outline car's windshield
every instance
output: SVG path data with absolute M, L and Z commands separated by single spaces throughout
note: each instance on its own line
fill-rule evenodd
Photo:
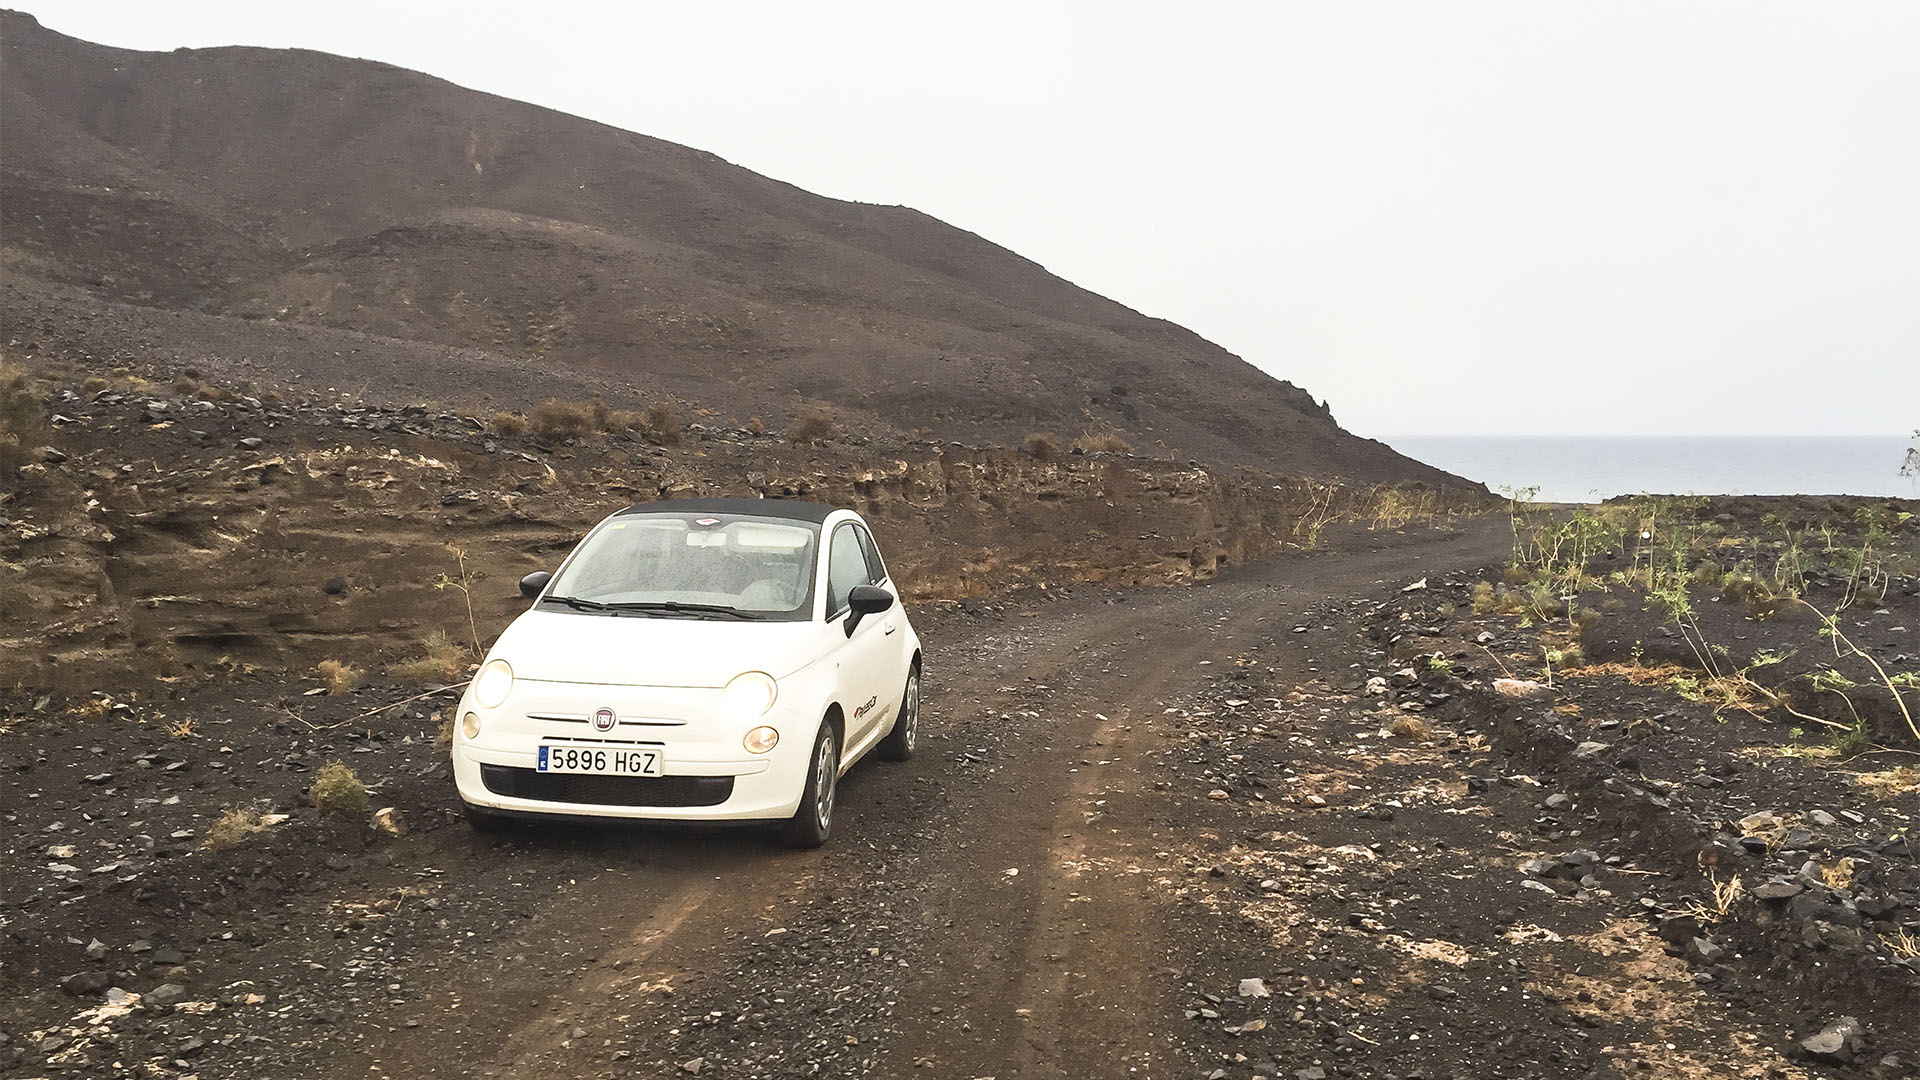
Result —
M 624 516 L 608 523 L 587 538 L 552 583 L 544 600 L 550 605 L 581 611 L 619 610 L 670 615 L 724 615 L 734 611 L 768 619 L 803 619 L 809 617 L 817 530 L 805 524 L 714 514 L 646 514 Z

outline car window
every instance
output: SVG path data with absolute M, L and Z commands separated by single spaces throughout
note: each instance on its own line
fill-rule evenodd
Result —
M 854 527 L 850 524 L 841 526 L 834 531 L 829 550 L 828 579 L 829 606 L 827 615 L 831 619 L 847 609 L 850 604 L 850 593 L 855 586 L 869 583 L 869 572 L 864 551 Z
M 763 618 L 802 620 L 811 617 L 811 588 L 817 535 L 812 529 L 789 522 L 725 515 L 660 514 L 623 515 L 593 532 L 565 563 L 548 594 L 553 597 L 570 597 L 599 604 L 703 604 L 729 608 Z
M 877 585 L 887 580 L 887 573 L 876 546 L 867 530 L 857 525 L 854 528 L 858 537 L 868 569 L 869 582 Z

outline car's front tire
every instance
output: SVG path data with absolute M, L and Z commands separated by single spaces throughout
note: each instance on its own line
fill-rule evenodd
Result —
M 911 757 L 917 746 L 919 715 L 920 671 L 916 663 L 909 671 L 893 726 L 877 747 L 878 756 L 887 761 L 904 761 Z
M 787 846 L 806 849 L 817 848 L 826 843 L 830 835 L 839 771 L 839 738 L 831 721 L 823 720 L 813 745 L 807 777 L 799 807 L 782 829 L 781 839 Z

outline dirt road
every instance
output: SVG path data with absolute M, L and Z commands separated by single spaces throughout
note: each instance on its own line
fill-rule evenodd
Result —
M 469 1075 L 489 1063 L 515 1075 L 577 1076 L 616 1049 L 638 1062 L 736 1061 L 779 1074 L 904 1074 L 923 1063 L 940 1075 L 1111 1076 L 1169 1074 L 1169 1040 L 1152 973 L 1177 961 L 1183 945 L 1161 938 L 1150 865 L 1159 842 L 1140 813 L 1158 777 L 1156 722 L 1215 663 L 1314 604 L 1497 558 L 1505 542 L 1493 523 L 1462 534 L 1346 554 L 1312 555 L 1247 569 L 1204 587 L 1079 596 L 981 625 L 943 627 L 930 645 L 927 749 L 904 767 L 863 766 L 848 779 L 838 836 L 824 852 L 776 853 L 754 834 L 606 834 L 588 839 L 536 829 L 500 842 L 473 840 L 472 861 L 504 864 L 559 843 L 573 850 L 564 889 L 550 878 L 510 941 L 435 993 L 422 1013 L 461 1017 L 362 1046 L 367 1065 L 398 1076 Z M 1344 663 L 1303 653 L 1301 669 Z M 686 1001 L 714 1005 L 690 1016 Z

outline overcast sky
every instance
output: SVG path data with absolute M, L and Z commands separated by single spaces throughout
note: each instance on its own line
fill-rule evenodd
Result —
M 1920 3 L 1586 3 L 952 3 L 258 3 L 15 0 L 53 30 L 143 50 L 230 44 L 305 47 L 393 63 L 703 149 L 831 197 L 916 207 L 1016 250 L 1089 289 L 1182 324 L 1328 400 L 1344 425 L 1363 433 L 1906 433 L 1920 424 Z

